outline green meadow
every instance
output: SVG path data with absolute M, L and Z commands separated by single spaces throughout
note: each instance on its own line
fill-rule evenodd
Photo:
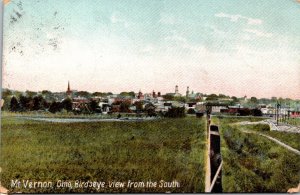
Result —
M 161 119 L 153 121 L 133 122 L 100 122 L 78 123 L 56 123 L 32 121 L 7 115 L 2 117 L 1 132 L 1 183 L 12 192 L 40 193 L 45 192 L 169 192 L 204 192 L 204 177 L 205 133 L 205 120 L 191 117 L 176 119 Z M 114 181 L 125 182 L 129 180 L 138 182 L 157 181 L 163 180 L 167 182 L 178 181 L 180 187 L 146 188 L 140 187 L 136 188 L 130 187 L 119 188 L 107 186 L 98 190 L 94 188 L 61 188 L 54 186 L 50 188 L 30 188 L 22 186 L 20 188 L 11 186 L 11 180 L 49 181 L 55 182 L 59 180 L 66 181 L 95 181 L 110 182 Z

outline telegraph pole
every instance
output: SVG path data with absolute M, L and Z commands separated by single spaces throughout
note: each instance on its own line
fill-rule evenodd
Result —
M 277 102 L 277 127 L 279 123 L 279 116 L 280 108 L 281 106 L 279 102 Z

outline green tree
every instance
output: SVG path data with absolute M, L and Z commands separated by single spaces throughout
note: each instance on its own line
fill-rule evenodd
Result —
M 79 96 L 87 98 L 90 98 L 91 94 L 89 92 L 85 91 L 78 91 L 77 94 Z
M 120 112 L 131 112 L 129 108 L 131 104 L 129 100 L 125 100 L 121 102 L 120 105 Z
M 186 102 L 186 98 L 182 96 L 178 96 L 180 97 L 174 97 L 175 102 L 176 101 L 185 103 Z
M 33 91 L 26 90 L 25 92 L 27 96 L 32 97 L 38 94 L 36 93 L 38 92 L 33 92 Z
M 136 106 L 136 112 L 142 112 L 143 110 L 143 102 L 139 101 L 137 101 L 133 104 Z
M 215 94 L 211 94 L 207 96 L 206 100 L 209 101 L 214 101 L 218 100 L 218 96 Z
M 10 104 L 10 111 L 15 112 L 19 110 L 19 103 L 16 97 L 14 95 L 11 99 Z
M 165 94 L 167 95 L 163 95 L 164 100 L 170 101 L 174 100 L 174 96 L 169 94 Z
M 185 108 L 183 107 L 173 107 L 171 108 L 166 112 L 165 117 L 176 118 L 186 117 L 185 116 Z
M 89 103 L 90 109 L 91 107 L 92 112 L 99 112 L 100 108 L 98 105 L 98 103 L 94 100 L 93 100 Z
M 251 97 L 250 100 L 251 103 L 257 104 L 258 103 L 258 99 L 255 97 Z
M 64 99 L 61 103 L 61 107 L 69 112 L 72 111 L 72 100 L 69 98 Z
M 130 92 L 121 92 L 120 95 L 124 97 L 129 96 L 133 98 L 135 97 L 135 93 L 132 91 Z
M 43 96 L 39 95 L 40 96 L 35 96 L 33 99 L 33 110 L 37 110 L 44 109 L 44 104 L 45 100 L 44 100 Z
M 61 111 L 62 108 L 60 103 L 55 101 L 54 101 L 50 104 L 49 111 L 49 112 L 54 113 Z
M 19 100 L 20 105 L 20 109 L 23 111 L 28 111 L 32 110 L 34 105 L 33 100 L 31 96 L 28 96 L 20 95 Z

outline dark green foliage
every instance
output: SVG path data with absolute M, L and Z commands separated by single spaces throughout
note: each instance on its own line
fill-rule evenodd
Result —
M 238 112 L 239 116 L 247 116 L 251 115 L 251 110 L 247 108 L 242 108 L 244 109 L 239 109 Z
M 28 96 L 20 95 L 19 99 L 20 107 L 21 111 L 28 111 L 32 110 L 34 105 L 33 100 L 31 96 Z
M 263 115 L 260 109 L 252 109 L 251 111 L 251 115 L 254 116 L 262 116 Z
M 89 107 L 91 108 L 91 111 L 95 113 L 96 112 L 97 113 L 101 112 L 101 111 L 100 107 L 99 107 L 97 102 L 94 100 L 93 100 L 89 103 Z
M 136 112 L 139 113 L 143 111 L 143 102 L 141 101 L 137 101 L 133 104 L 136 106 Z
M 85 97 L 86 98 L 90 98 L 91 96 L 91 94 L 89 92 L 85 91 L 79 91 L 75 94 L 77 94 L 77 96 Z
M 95 92 L 91 94 L 94 96 L 96 96 L 105 97 L 109 95 L 113 95 L 112 94 L 111 92 Z
M 10 104 L 10 111 L 14 112 L 18 111 L 20 106 L 19 107 L 19 103 L 16 97 L 14 95 L 11 99 Z
M 170 101 L 174 100 L 174 96 L 169 94 L 165 94 L 167 95 L 163 95 L 164 100 L 166 100 Z
M 195 112 L 196 114 L 195 109 L 191 108 L 189 108 L 187 112 L 187 114 L 195 114 Z
M 60 112 L 62 109 L 61 103 L 59 102 L 55 102 L 54 100 L 50 105 L 49 110 L 48 111 L 52 113 Z
M 69 98 L 65 98 L 67 99 L 64 99 L 61 103 L 60 107 L 68 111 L 68 112 L 72 111 L 72 100 Z
M 151 103 L 147 103 L 149 104 L 146 104 L 144 109 L 148 116 L 156 116 L 157 115 L 155 111 L 155 106 Z
M 206 100 L 209 101 L 214 101 L 218 100 L 218 95 L 214 94 L 211 94 L 207 96 Z
M 44 109 L 44 104 L 45 100 L 44 100 L 43 96 L 39 95 L 40 96 L 35 96 L 33 99 L 33 110 L 37 110 Z
M 174 118 L 186 117 L 185 116 L 185 108 L 183 107 L 173 107 L 171 108 L 166 112 L 165 117 Z
M 124 97 L 128 96 L 134 98 L 135 97 L 135 93 L 132 91 L 130 92 L 121 92 L 120 95 Z

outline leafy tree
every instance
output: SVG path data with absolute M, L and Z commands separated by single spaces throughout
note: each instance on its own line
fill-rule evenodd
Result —
M 10 104 L 10 111 L 14 112 L 19 110 L 19 103 L 16 97 L 14 95 L 11 99 Z
M 85 91 L 78 91 L 77 94 L 79 96 L 87 98 L 90 98 L 91 94 L 89 92 Z
M 52 92 L 47 90 L 43 90 L 42 93 L 42 95 L 52 95 Z
M 23 111 L 29 111 L 33 109 L 34 105 L 34 104 L 33 100 L 31 96 L 28 96 L 20 95 L 19 99 L 20 109 Z
M 124 97 L 129 96 L 133 98 L 135 97 L 135 93 L 132 91 L 130 92 L 121 92 L 120 95 Z
M 33 92 L 33 91 L 26 90 L 25 92 L 27 96 L 32 97 L 38 94 L 36 93 L 38 92 Z
M 185 108 L 183 107 L 173 107 L 171 108 L 166 112 L 165 117 L 176 118 L 186 117 L 185 116 Z
M 238 112 L 240 116 L 247 116 L 251 115 L 251 110 L 247 108 L 243 108 L 245 109 L 239 109 Z
M 180 97 L 174 97 L 175 102 L 176 101 L 185 103 L 186 102 L 186 98 L 182 96 Z
M 250 99 L 250 103 L 251 102 L 255 104 L 259 103 L 258 102 L 257 98 L 255 97 L 251 97 Z
M 94 100 L 92 100 L 89 104 L 90 109 L 91 107 L 92 112 L 94 112 L 101 113 L 101 109 L 98 105 L 98 103 Z
M 143 102 L 139 101 L 137 101 L 133 104 L 136 106 L 136 112 L 142 112 L 143 110 Z
M 277 97 L 271 97 L 271 101 L 274 103 L 275 102 L 277 102 Z
M 11 90 L 7 89 L 3 89 L 2 94 L 2 99 L 4 100 L 4 104 L 2 108 L 4 110 L 10 109 L 10 103 L 12 92 Z
M 189 108 L 187 112 L 187 114 L 195 114 L 195 112 L 196 114 L 195 109 L 191 108 Z
M 49 111 L 50 112 L 55 113 L 61 111 L 62 108 L 60 103 L 55 101 L 54 101 L 50 104 Z
M 151 103 L 147 103 L 149 104 L 146 104 L 144 109 L 147 114 L 147 115 L 151 117 L 152 116 L 156 116 L 155 110 L 155 106 Z
M 167 95 L 163 95 L 164 100 L 166 100 L 170 101 L 174 100 L 174 96 L 169 94 L 165 94 Z
M 121 102 L 120 107 L 120 112 L 131 112 L 131 110 L 129 108 L 131 104 L 132 103 L 128 100 L 125 100 Z
M 218 96 L 215 94 L 211 94 L 207 96 L 206 100 L 209 101 L 213 101 L 218 100 Z
M 61 107 L 69 112 L 72 111 L 72 100 L 69 98 L 64 99 L 61 103 Z
M 223 94 L 219 94 L 219 98 L 228 98 L 230 97 Z
M 96 96 L 105 97 L 109 95 L 113 95 L 112 94 L 111 92 L 95 92 L 91 94 L 94 96 Z
M 254 109 L 252 110 L 251 111 L 251 115 L 256 116 L 262 116 L 263 115 L 260 109 Z
M 45 100 L 44 100 L 43 96 L 39 95 L 40 96 L 35 96 L 33 99 L 33 110 L 37 110 L 44 109 L 44 104 Z

